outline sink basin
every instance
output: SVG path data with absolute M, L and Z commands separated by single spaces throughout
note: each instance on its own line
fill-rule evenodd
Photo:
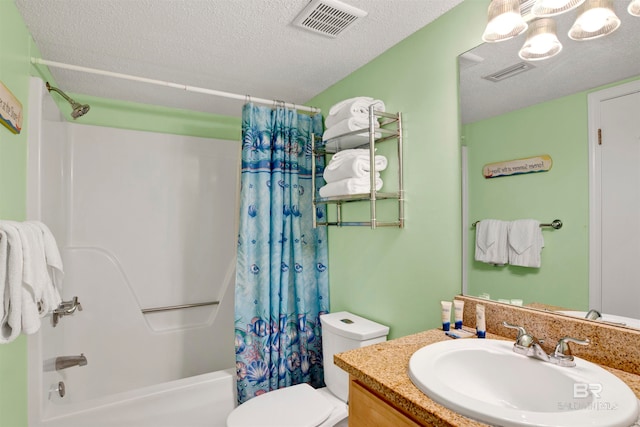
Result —
M 409 377 L 418 388 L 434 401 L 467 417 L 493 425 L 508 426 L 545 426 L 562 427 L 631 426 L 638 418 L 638 401 L 634 393 L 623 381 L 599 366 L 575 357 L 576 367 L 563 367 L 514 353 L 513 342 L 487 339 L 458 339 L 444 341 L 423 347 L 412 355 L 409 364 Z

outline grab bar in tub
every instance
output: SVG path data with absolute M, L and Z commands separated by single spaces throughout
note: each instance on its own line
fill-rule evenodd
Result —
M 172 306 L 156 307 L 143 309 L 141 310 L 143 314 L 148 313 L 166 311 L 182 309 L 191 308 L 210 305 L 217 305 L 221 302 L 217 301 L 211 301 L 207 302 L 195 303 L 176 305 Z

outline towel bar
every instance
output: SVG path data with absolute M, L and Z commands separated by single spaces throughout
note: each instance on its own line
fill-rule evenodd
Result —
M 561 229 L 563 225 L 562 221 L 558 219 L 554 219 L 551 223 L 542 223 L 541 222 L 540 227 L 551 227 L 557 230 L 557 229 Z M 471 225 L 474 227 L 481 221 L 476 221 Z
M 172 306 L 157 307 L 141 309 L 142 314 L 154 312 L 167 311 L 181 309 L 191 308 L 210 305 L 217 305 L 221 302 L 217 301 L 210 301 L 208 302 L 196 303 L 176 305 Z

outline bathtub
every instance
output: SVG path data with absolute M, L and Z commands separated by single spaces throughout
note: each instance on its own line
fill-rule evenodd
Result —
M 226 417 L 235 408 L 235 371 L 230 369 L 190 377 L 113 395 L 101 400 L 85 402 L 80 405 L 62 405 L 63 398 L 52 396 L 53 406 L 48 414 L 42 414 L 42 420 L 30 420 L 29 427 L 206 427 L 223 427 L 226 423 Z
M 64 121 L 41 79 L 31 78 L 29 106 L 27 218 L 44 222 L 54 234 L 63 260 L 65 274 L 60 293 L 65 302 L 77 297 L 83 308 L 54 322 L 49 312 L 37 333 L 28 336 L 28 414 L 30 427 L 158 427 L 224 426 L 227 414 L 234 408 L 234 317 L 235 247 L 237 239 L 237 188 L 228 177 L 237 176 L 240 142 L 102 127 Z M 56 358 L 84 355 L 87 364 L 56 370 Z M 64 398 L 55 390 L 64 383 Z

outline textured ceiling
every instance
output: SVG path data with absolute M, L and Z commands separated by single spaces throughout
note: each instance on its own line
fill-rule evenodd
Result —
M 460 0 L 345 0 L 348 4 L 367 11 L 367 15 L 333 39 L 292 26 L 291 22 L 307 4 L 306 0 L 15 0 L 16 4 L 44 59 L 58 62 L 235 93 L 302 104 L 463 1 Z M 242 102 L 163 87 L 73 71 L 51 68 L 56 83 L 62 90 L 72 93 L 235 116 L 239 116 Z
M 485 43 L 469 52 L 485 59 L 481 63 L 461 70 L 460 77 L 461 114 L 463 123 L 470 123 L 507 112 L 628 78 L 640 75 L 640 18 L 632 16 L 625 11 L 630 0 L 614 0 L 615 12 L 622 22 L 620 28 L 608 36 L 593 40 L 580 42 L 569 39 L 567 34 L 576 17 L 577 11 L 571 11 L 557 17 L 557 29 L 558 37 L 564 48 L 557 56 L 546 60 L 531 62 L 536 68 L 496 83 L 481 78 L 522 61 L 517 55 L 526 38 L 524 34 L 510 40 L 498 43 Z

